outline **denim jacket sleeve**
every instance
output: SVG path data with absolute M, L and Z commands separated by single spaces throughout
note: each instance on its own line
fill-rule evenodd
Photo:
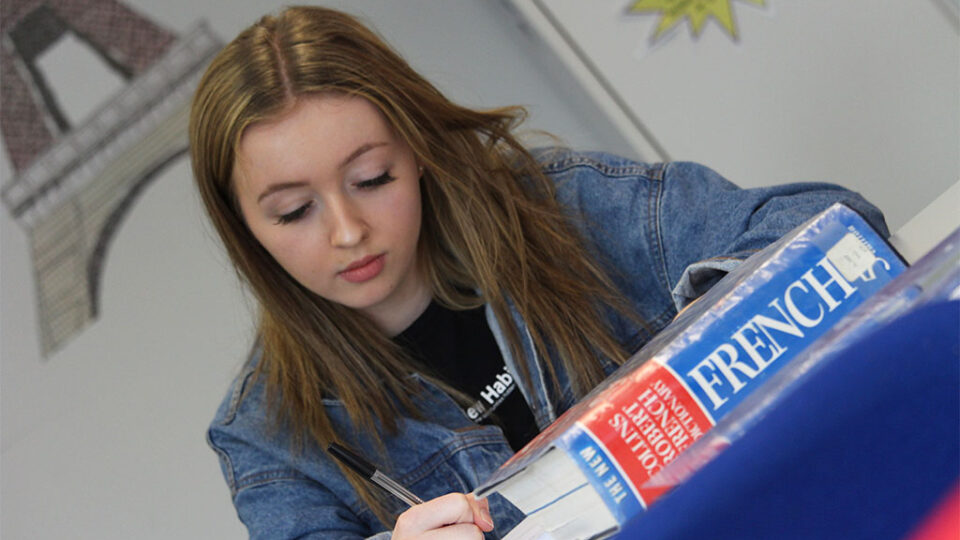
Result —
M 359 496 L 327 453 L 315 443 L 306 440 L 298 451 L 293 448 L 288 428 L 276 423 L 266 403 L 262 381 L 258 382 L 252 373 L 262 351 L 255 346 L 251 359 L 220 406 L 208 431 L 208 442 L 216 453 L 239 518 L 245 524 L 252 539 L 331 538 L 390 538 L 391 533 Z M 350 420 L 342 403 L 333 399 L 324 399 L 324 405 L 330 420 L 347 445 L 377 462 L 379 468 L 425 500 L 453 492 L 470 492 L 513 453 L 499 428 L 494 426 L 479 426 L 470 421 L 454 400 L 418 375 L 412 375 L 420 389 L 412 398 L 423 415 L 420 419 L 401 417 L 397 433 L 368 433 L 358 429 Z M 506 532 L 523 516 L 504 499 L 491 497 L 490 510 L 500 530 Z M 387 512 L 396 516 L 407 508 L 402 502 L 389 497 L 384 503 Z M 499 538 L 496 532 L 487 538 Z
M 776 240 L 814 215 L 836 202 L 843 203 L 859 213 L 884 237 L 890 236 L 880 211 L 857 194 L 836 185 L 821 183 L 797 183 L 750 189 L 741 189 L 706 167 L 691 163 L 674 163 L 666 166 L 659 215 L 660 236 L 665 240 L 662 249 L 674 301 L 678 309 L 697 298 L 741 260 Z
M 296 465 L 292 454 L 288 453 L 289 443 L 282 431 L 269 427 L 260 386 L 252 383 L 252 365 L 248 365 L 221 406 L 208 432 L 208 443 L 217 454 L 239 518 L 247 527 L 251 539 L 324 538 L 390 538 L 389 532 L 368 537 L 370 523 L 376 519 L 371 515 L 365 516 L 351 508 L 326 485 L 304 474 Z M 314 466 L 328 471 L 327 476 L 337 475 L 324 455 L 314 453 Z
M 607 267 L 617 285 L 655 332 L 672 319 L 677 310 L 699 296 L 742 260 L 780 237 L 835 202 L 842 202 L 859 212 L 884 236 L 888 235 L 882 214 L 859 195 L 836 185 L 821 183 L 798 183 L 742 190 L 709 168 L 693 163 L 646 164 L 607 154 L 547 149 L 535 151 L 546 174 L 555 181 L 559 201 L 571 213 L 591 247 Z

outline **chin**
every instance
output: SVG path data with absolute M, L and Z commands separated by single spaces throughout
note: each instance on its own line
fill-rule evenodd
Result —
M 357 310 L 363 310 L 371 308 L 381 303 L 387 298 L 388 294 L 379 290 L 377 291 L 370 291 L 365 294 L 352 296 L 341 303 L 349 308 Z

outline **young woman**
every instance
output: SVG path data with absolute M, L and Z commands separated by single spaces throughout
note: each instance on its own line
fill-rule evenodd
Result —
M 254 538 L 336 537 L 469 538 L 504 535 L 522 516 L 497 496 L 481 503 L 466 494 L 665 325 L 689 302 L 744 258 L 835 201 L 846 202 L 885 232 L 881 214 L 857 195 L 830 185 L 812 183 L 742 191 L 706 168 L 692 164 L 642 164 L 609 155 L 562 150 L 528 151 L 511 134 L 523 113 L 514 107 L 480 112 L 451 103 L 365 27 L 346 15 L 321 8 L 292 8 L 247 28 L 214 59 L 196 93 L 190 124 L 192 163 L 203 202 L 238 272 L 259 303 L 258 340 L 252 354 L 208 431 L 239 515 Z M 410 508 L 376 490 L 332 460 L 324 450 L 333 441 L 352 447 L 427 502 Z

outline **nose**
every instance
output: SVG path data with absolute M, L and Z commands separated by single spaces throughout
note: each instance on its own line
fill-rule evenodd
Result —
M 349 200 L 341 199 L 328 206 L 330 244 L 335 247 L 352 247 L 362 242 L 367 236 L 369 229 L 361 214 Z

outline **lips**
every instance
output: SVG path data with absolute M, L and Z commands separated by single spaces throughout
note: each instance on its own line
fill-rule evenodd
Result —
M 361 283 L 372 279 L 378 275 L 383 269 L 385 261 L 385 254 L 368 256 L 353 262 L 345 269 L 337 274 L 350 283 Z

